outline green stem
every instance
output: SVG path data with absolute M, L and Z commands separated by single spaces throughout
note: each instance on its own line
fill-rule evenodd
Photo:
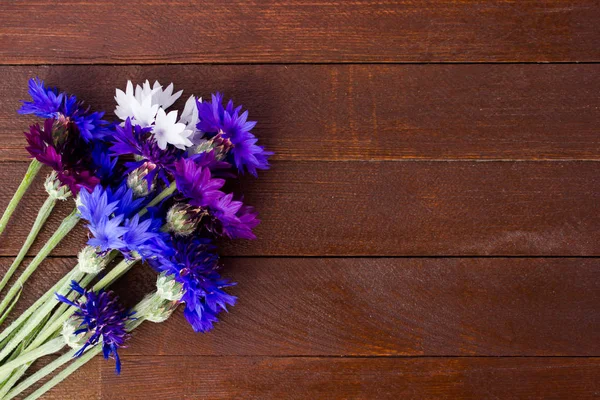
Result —
M 160 193 L 151 201 L 149 202 L 147 206 L 138 213 L 140 216 L 144 215 L 149 207 L 153 207 L 172 194 L 173 194 L 176 189 L 176 183 L 174 180 L 171 184 Z
M 80 219 L 75 208 L 71 214 L 65 218 L 59 227 L 49 240 L 44 245 L 40 251 L 23 272 L 22 274 L 13 285 L 0 304 L 0 314 L 7 308 L 11 301 L 20 289 L 41 263 L 60 242 L 73 228 Z
M 58 358 L 42 368 L 24 380 L 7 393 L 5 397 L 0 397 L 0 398 L 4 400 L 8 400 L 13 398 L 17 396 L 22 392 L 37 382 L 50 374 L 68 362 L 71 361 L 77 351 L 78 350 L 73 349 L 65 353 Z
M 38 213 L 34 223 L 29 233 L 18 254 L 0 282 L 0 292 L 2 291 L 26 255 L 42 227 L 51 213 L 57 201 L 53 196 L 48 196 Z M 1 313 L 4 310 L 0 310 Z
M 5 383 L 0 389 L 0 399 L 5 399 L 7 394 L 11 388 L 15 385 L 24 374 L 28 367 L 33 363 L 28 363 L 23 365 L 16 370 L 13 374 Z
M 80 357 L 74 360 L 71 364 L 61 371 L 51 379 L 26 398 L 26 400 L 33 400 L 38 398 L 68 377 L 68 376 L 74 372 L 89 361 L 95 356 L 101 352 L 102 346 L 99 344 L 89 350 Z
M 65 345 L 64 339 L 62 337 L 58 337 L 32 351 L 25 353 L 6 363 L 0 367 L 0 376 L 6 373 L 10 373 L 14 369 L 22 365 L 33 361 L 37 359 L 46 355 L 54 353 L 62 349 Z
M 61 310 L 60 306 L 57 313 L 48 321 L 43 329 L 26 349 L 25 353 L 35 351 L 37 347 L 44 343 L 50 336 L 58 332 L 64 323 L 76 310 L 74 307 L 70 307 L 66 304 L 61 304 L 66 307 Z M 88 274 L 81 280 L 80 285 L 85 288 L 93 279 L 96 275 L 94 274 Z M 68 297 L 72 302 L 80 295 L 76 292 L 72 292 Z
M 56 301 L 47 301 L 27 322 L 0 352 L 0 360 L 4 360 L 11 351 L 37 327 L 38 327 L 44 318 L 46 318 L 50 312 L 56 305 Z M 65 295 L 69 292 L 70 288 L 69 284 L 71 280 L 79 281 L 83 275 L 82 273 L 74 269 L 69 275 L 72 277 L 66 282 L 62 286 L 57 292 L 58 294 Z
M 6 227 L 10 218 L 14 212 L 22 197 L 29 187 L 40 170 L 42 166 L 40 162 L 35 159 L 33 159 L 30 163 L 27 171 L 23 179 L 5 210 L 0 220 L 0 235 L 2 234 Z
M 28 346 L 23 354 L 26 354 L 33 351 L 52 335 L 59 331 L 63 324 L 75 311 L 75 307 L 70 307 L 59 317 L 54 319 L 52 323 L 46 325 L 31 344 Z M 56 301 L 48 301 L 44 307 L 33 316 L 32 322 L 28 321 L 25 327 L 22 328 L 17 335 L 0 353 L 0 360 L 4 358 L 8 352 L 14 348 L 20 338 L 29 333 L 37 323 L 49 313 L 56 304 Z M 93 287 L 94 291 L 104 289 L 118 279 L 140 260 L 134 259 L 132 260 L 123 260 L 116 266 L 101 280 Z M 88 274 L 80 281 L 83 287 L 87 286 L 94 276 Z M 76 274 L 77 269 L 73 269 L 72 274 Z
M 135 259 L 129 260 L 125 259 L 120 262 L 108 273 L 98 282 L 94 285 L 92 290 L 97 291 L 105 288 L 121 277 L 123 275 L 134 265 L 141 259 Z
M 63 278 L 50 289 L 32 305 L 24 312 L 10 325 L 0 333 L 0 343 L 9 336 L 9 335 L 23 324 L 31 314 L 41 307 L 49 299 L 53 297 L 55 292 L 67 282 L 71 274 L 66 274 Z
M 8 378 L 2 386 L 1 384 L 0 393 L 0 399 L 5 399 L 6 395 L 9 391 L 22 376 L 33 362 L 29 362 L 21 366 L 11 375 L 9 379 Z
M 80 357 L 75 359 L 69 366 L 64 369 L 26 398 L 26 400 L 33 400 L 38 398 L 68 377 L 71 374 L 84 365 L 102 351 L 102 344 L 98 343 L 97 345 L 87 351 Z M 36 373 L 9 392 L 7 397 L 3 400 L 11 399 L 30 386 L 46 376 L 65 363 L 70 360 L 62 358 L 67 355 L 74 354 L 77 350 L 73 350 L 54 361 L 55 365 L 47 365 L 43 374 Z M 128 331 L 132 331 L 144 322 L 144 318 L 140 318 L 131 322 L 133 323 L 128 327 Z
M 19 299 L 21 294 L 22 294 L 22 290 L 19 290 L 19 291 L 16 296 L 8 307 L 0 317 L 0 326 L 8 316 L 14 307 L 17 303 Z

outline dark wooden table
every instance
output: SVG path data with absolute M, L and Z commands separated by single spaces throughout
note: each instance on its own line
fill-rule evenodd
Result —
M 223 247 L 225 273 L 240 284 L 233 291 L 240 301 L 209 335 L 194 334 L 179 313 L 165 324 L 142 326 L 123 353 L 124 374 L 115 377 L 112 363 L 97 358 L 47 395 L 50 399 L 351 398 L 592 398 L 600 395 L 600 154 L 600 6 L 597 1 L 344 1 L 271 0 L 249 1 L 3 1 L 0 5 L 0 154 L 2 179 L 0 207 L 4 208 L 27 167 L 22 133 L 30 119 L 14 113 L 25 95 L 27 78 L 37 75 L 105 110 L 114 109 L 114 87 L 123 87 L 127 79 L 171 81 L 187 92 L 205 96 L 220 90 L 249 109 L 261 141 L 276 153 L 272 168 L 258 180 L 246 179 L 238 187 L 262 213 L 257 242 L 234 242 Z M 22 308 L 71 267 L 76 253 L 86 240 L 85 230 L 78 227 L 28 285 Z M 39 181 L 20 206 L 0 245 L 0 271 L 5 270 L 21 244 L 45 195 Z M 115 289 L 130 301 L 153 287 L 155 275 L 145 266 L 132 271 Z M 33 255 L 72 205 L 63 204 L 33 248 Z

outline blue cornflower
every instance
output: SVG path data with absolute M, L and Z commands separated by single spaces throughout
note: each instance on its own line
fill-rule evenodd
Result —
M 102 184 L 109 184 L 117 173 L 117 167 L 118 157 L 111 157 L 104 142 L 95 142 L 92 147 L 91 156 L 93 163 L 96 167 L 95 176 L 99 179 Z
M 207 167 L 203 167 L 191 159 L 180 159 L 175 165 L 175 170 L 174 172 L 177 189 L 186 197 L 190 199 L 189 204 L 199 207 L 205 207 L 224 195 L 219 189 L 224 185 L 225 180 L 211 177 L 211 170 Z
M 86 220 L 92 225 L 98 224 L 103 218 L 107 218 L 116 211 L 120 199 L 117 198 L 109 200 L 109 192 L 105 190 L 101 185 L 97 185 L 92 192 L 82 191 L 79 193 L 78 202 L 78 210 L 81 217 Z
M 264 170 L 269 168 L 268 157 L 274 153 L 265 150 L 262 146 L 255 145 L 258 139 L 250 132 L 257 123 L 254 121 L 247 121 L 248 115 L 247 110 L 240 114 L 241 106 L 235 107 L 231 99 L 224 108 L 222 104 L 223 97 L 221 93 L 212 94 L 212 102 L 197 102 L 198 114 L 200 121 L 197 125 L 198 129 L 204 132 L 210 137 L 220 135 L 222 139 L 230 141 L 232 146 L 230 152 L 233 158 L 233 162 L 241 174 L 245 170 L 257 177 L 257 169 Z
M 160 234 L 157 230 L 152 227 L 154 219 L 148 218 L 140 222 L 140 217 L 136 214 L 133 218 L 129 219 L 125 223 L 126 232 L 123 236 L 123 241 L 126 247 L 130 251 L 134 251 L 143 256 L 152 255 L 153 251 L 148 254 L 148 245 L 151 240 L 159 238 Z
M 21 114 L 33 114 L 42 118 L 53 118 L 59 113 L 65 94 L 63 93 L 59 93 L 56 88 L 49 88 L 45 86 L 43 81 L 39 80 L 39 78 L 33 78 L 29 80 L 29 94 L 32 98 L 32 102 L 23 101 L 23 106 L 17 111 Z
M 103 356 L 106 360 L 112 355 L 116 362 L 116 372 L 120 373 L 121 365 L 117 349 L 123 347 L 129 336 L 126 329 L 126 321 L 133 315 L 118 303 L 118 297 L 111 291 L 100 290 L 96 292 L 83 289 L 76 281 L 72 281 L 71 288 L 82 296 L 76 303 L 63 296 L 56 293 L 58 300 L 78 309 L 74 314 L 80 321 L 79 329 L 73 333 L 77 335 L 83 333 L 90 336 L 83 346 L 75 353 L 75 357 L 81 356 L 85 351 L 87 347 L 96 345 L 102 341 Z
M 89 107 L 85 107 L 83 102 L 78 101 L 75 96 L 70 96 L 63 92 L 59 93 L 56 88 L 50 88 L 46 87 L 43 81 L 36 78 L 29 79 L 29 91 L 32 101 L 23 101 L 23 106 L 17 111 L 21 114 L 33 114 L 39 117 L 46 118 L 52 118 L 67 122 L 71 122 L 76 126 L 81 137 L 87 142 L 98 139 L 104 138 L 109 132 L 108 126 L 110 125 L 107 121 L 103 120 L 104 112 L 90 112 Z
M 129 218 L 140 211 L 149 199 L 144 197 L 135 198 L 133 190 L 128 187 L 126 183 L 122 183 L 116 190 L 112 190 L 109 186 L 106 190 L 108 194 L 109 201 L 117 201 L 117 206 L 115 210 L 115 214 L 122 214 L 125 218 Z
M 121 222 L 123 221 L 123 215 L 118 215 L 112 218 L 106 217 L 102 217 L 98 223 L 94 224 L 89 224 L 88 227 L 93 236 L 93 237 L 88 240 L 87 244 L 99 248 L 102 253 L 112 249 L 124 249 L 126 244 L 121 237 L 128 232 L 128 228 L 121 226 Z
M 150 198 L 134 198 L 132 190 L 122 183 L 116 190 L 99 185 L 90 193 L 82 191 L 78 199 L 78 208 L 80 216 L 88 221 L 88 228 L 93 236 L 88 241 L 88 245 L 98 247 L 100 252 L 105 252 L 115 249 L 120 251 L 127 257 L 140 256 L 144 259 L 164 252 L 163 234 L 160 229 L 164 223 L 162 215 L 151 211 L 140 217 L 139 213 Z
M 174 238 L 172 243 L 173 255 L 168 258 L 161 258 L 150 260 L 150 264 L 158 271 L 173 275 L 174 279 L 182 285 L 183 293 L 181 300 L 185 305 L 184 315 L 196 332 L 206 332 L 212 329 L 214 322 L 218 322 L 217 315 L 222 311 L 227 311 L 227 306 L 235 305 L 236 297 L 228 294 L 223 289 L 236 285 L 221 277 L 217 271 L 218 265 L 218 257 L 215 251 L 215 247 L 208 239 L 190 238 Z

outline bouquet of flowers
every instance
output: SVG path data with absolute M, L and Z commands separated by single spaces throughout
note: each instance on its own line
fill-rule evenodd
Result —
M 30 101 L 25 101 L 18 112 L 43 118 L 44 122 L 31 125 L 25 134 L 32 162 L 0 221 L 0 235 L 22 197 L 44 164 L 52 169 L 44 184 L 48 195 L 19 253 L 0 281 L 0 325 L 4 322 L 24 290 L 28 279 L 57 245 L 82 218 L 89 232 L 87 244 L 78 254 L 77 265 L 0 333 L 0 399 L 11 399 L 40 381 L 45 380 L 28 398 L 36 399 L 99 353 L 115 360 L 117 374 L 122 369 L 117 350 L 124 346 L 132 331 L 145 321 L 157 323 L 165 321 L 183 303 L 185 317 L 196 332 L 210 331 L 221 312 L 234 305 L 236 298 L 226 290 L 235 284 L 221 277 L 216 239 L 254 239 L 253 229 L 259 222 L 255 210 L 225 188 L 226 181 L 269 168 L 268 159 L 272 154 L 257 144 L 257 139 L 251 132 L 257 122 L 248 121 L 248 113 L 230 101 L 224 106 L 222 94 L 214 94 L 208 102 L 192 95 L 186 102 L 182 112 L 167 111 L 183 93 L 173 93 L 173 83 L 165 88 L 156 81 L 151 87 L 149 81 L 135 87 L 129 81 L 125 91 L 116 89 L 116 122 L 106 121 L 102 112 L 93 112 L 75 97 L 46 86 L 42 80 L 31 79 L 29 85 Z M 135 265 L 145 263 L 157 272 L 156 288 L 131 309 L 124 308 L 109 286 Z M 9 288 L 5 290 L 56 203 L 70 198 L 75 199 L 75 207 Z M 27 369 L 39 358 L 54 353 L 63 354 L 24 379 Z

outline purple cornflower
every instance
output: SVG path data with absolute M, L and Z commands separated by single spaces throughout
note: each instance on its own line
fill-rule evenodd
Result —
M 120 374 L 121 366 L 117 348 L 122 348 L 129 337 L 126 328 L 126 321 L 133 315 L 118 303 L 118 297 L 111 291 L 100 290 L 96 292 L 83 289 L 76 281 L 71 281 L 71 289 L 82 296 L 76 303 L 64 296 L 56 294 L 58 300 L 76 308 L 74 315 L 81 320 L 79 327 L 73 334 L 77 335 L 83 333 L 90 336 L 83 346 L 75 353 L 75 357 L 81 356 L 85 351 L 87 347 L 97 345 L 101 340 L 104 358 L 108 359 L 112 354 L 116 362 L 116 372 Z
M 36 78 L 29 79 L 29 91 L 32 101 L 23 101 L 23 106 L 17 111 L 21 114 L 33 114 L 39 117 L 46 118 L 50 118 L 72 122 L 77 128 L 84 141 L 88 142 L 92 140 L 102 139 L 108 132 L 109 123 L 102 119 L 105 113 L 101 112 L 90 112 L 89 107 L 85 107 L 83 103 L 77 100 L 76 96 L 71 96 L 63 92 L 59 93 L 56 88 L 50 88 L 46 87 L 43 81 Z
M 57 120 L 50 118 L 45 120 L 43 128 L 38 124 L 32 125 L 29 132 L 24 132 L 28 143 L 26 149 L 33 158 L 55 170 L 59 180 L 62 184 L 68 186 L 73 194 L 76 196 L 82 186 L 91 191 L 100 180 L 96 175 L 100 168 L 104 176 L 110 175 L 116 164 L 110 159 L 96 157 L 103 165 L 96 165 L 92 156 L 93 143 L 87 143 L 81 138 L 75 125 L 64 120 Z
M 213 218 L 211 224 L 207 225 L 209 230 L 214 233 L 232 239 L 257 239 L 252 231 L 260 222 L 253 207 L 244 205 L 242 201 L 233 200 L 233 194 L 230 193 L 211 203 L 210 208 L 210 214 Z
M 131 121 L 128 117 L 122 126 L 115 127 L 115 132 L 112 138 L 113 143 L 110 150 L 113 155 L 131 155 L 136 156 L 136 161 L 127 162 L 125 165 L 129 172 L 145 164 L 150 167 L 149 172 L 146 176 L 149 187 L 157 176 L 161 178 L 167 185 L 169 173 L 174 167 L 175 162 L 182 156 L 183 151 L 170 146 L 165 150 L 160 149 L 155 139 L 152 134 L 152 127 L 143 128 L 138 125 L 132 125 Z
M 190 159 L 180 159 L 175 165 L 175 172 L 174 172 L 177 188 L 184 196 L 190 199 L 189 204 L 199 207 L 205 207 L 224 195 L 219 189 L 225 184 L 224 179 L 212 178 L 210 169 L 201 165 Z
M 221 93 L 212 94 L 212 102 L 197 102 L 198 114 L 200 121 L 197 125 L 198 129 L 204 132 L 211 137 L 220 136 L 221 138 L 230 142 L 232 146 L 230 152 L 232 154 L 233 162 L 241 174 L 245 170 L 257 177 L 257 169 L 264 170 L 269 168 L 268 157 L 274 153 L 265 150 L 262 146 L 256 145 L 258 139 L 250 132 L 257 123 L 254 121 L 247 121 L 248 115 L 248 110 L 240 114 L 242 106 L 234 107 L 233 102 L 230 100 L 224 108 L 222 104 L 223 97 Z
M 158 271 L 173 275 L 174 279 L 182 285 L 183 295 L 180 301 L 185 304 L 184 315 L 196 332 L 206 332 L 212 329 L 214 322 L 218 321 L 217 315 L 222 311 L 227 311 L 227 305 L 233 306 L 236 300 L 234 296 L 228 294 L 222 289 L 236 285 L 221 277 L 217 271 L 218 265 L 218 257 L 213 246 L 208 239 L 191 238 L 174 238 L 172 243 L 173 255 L 169 258 L 160 258 L 149 262 Z
M 211 177 L 211 170 L 197 161 L 190 159 L 181 159 L 175 165 L 174 173 L 178 191 L 187 199 L 187 203 L 198 208 L 198 212 L 204 212 L 210 217 L 204 220 L 204 225 L 209 232 L 232 239 L 256 239 L 251 230 L 260 223 L 253 207 L 245 206 L 242 201 L 234 200 L 232 194 L 226 194 L 220 191 L 225 181 L 221 179 Z

